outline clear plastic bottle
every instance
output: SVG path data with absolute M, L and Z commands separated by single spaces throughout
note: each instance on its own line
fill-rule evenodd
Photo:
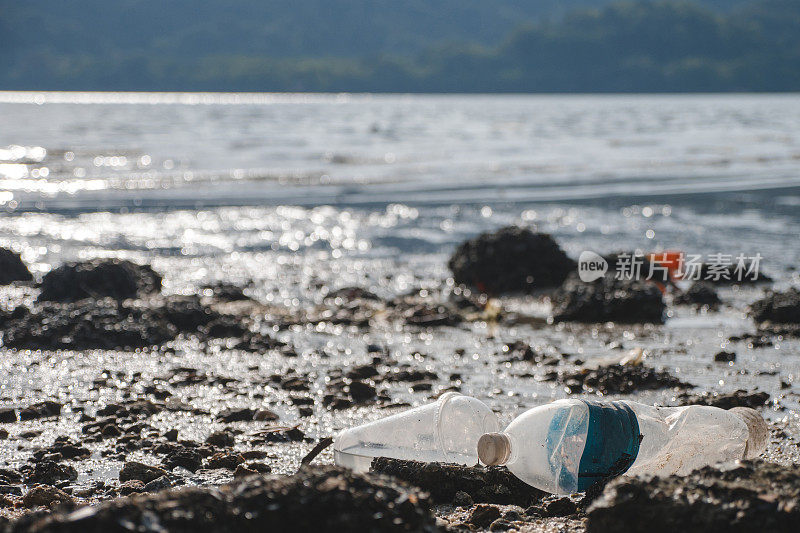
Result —
M 334 444 L 334 460 L 336 464 L 361 472 L 368 471 L 373 457 L 383 457 L 430 462 L 435 461 L 471 465 L 478 464 L 477 445 L 482 435 L 498 431 L 500 427 L 497 417 L 487 405 L 476 399 L 452 391 L 441 396 L 436 402 L 424 405 L 366 424 L 343 431 L 336 438 Z
M 489 465 L 505 464 L 516 477 L 537 488 L 556 494 L 568 494 L 585 490 L 596 482 L 608 477 L 623 474 L 684 475 L 702 466 L 739 459 L 756 457 L 765 450 L 768 439 L 768 429 L 765 421 L 756 410 L 746 408 L 722 409 L 708 406 L 654 407 L 629 401 L 599 402 L 577 399 L 566 399 L 530 409 L 518 417 L 501 433 L 490 433 L 481 437 L 478 444 L 478 454 L 482 462 Z

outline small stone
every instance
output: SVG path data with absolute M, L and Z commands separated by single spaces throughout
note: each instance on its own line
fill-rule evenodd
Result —
M 74 503 L 74 498 L 63 491 L 55 487 L 47 485 L 36 485 L 29 490 L 25 495 L 22 500 L 23 505 L 28 508 L 39 506 L 44 506 L 49 507 L 54 504 L 61 503 Z
M 234 478 L 238 478 L 253 475 L 257 475 L 258 471 L 254 469 L 249 468 L 243 464 L 239 464 L 234 472 Z
M 714 362 L 735 362 L 737 355 L 733 352 L 724 351 L 720 351 L 714 355 Z
M 143 490 L 145 492 L 157 492 L 171 487 L 172 485 L 167 476 L 162 476 L 149 482 L 144 485 Z
M 254 415 L 253 420 L 258 421 L 276 421 L 279 419 L 279 415 L 272 411 L 268 409 L 258 409 Z
M 377 392 L 375 387 L 367 383 L 359 381 L 353 381 L 348 387 L 350 395 L 356 403 L 361 403 L 376 398 Z
M 26 484 L 42 484 L 53 485 L 60 481 L 73 481 L 77 479 L 78 475 L 77 471 L 71 465 L 62 465 L 50 460 L 44 460 L 35 464 L 33 470 L 26 477 Z
M 169 469 L 172 470 L 178 467 L 182 467 L 194 473 L 202 467 L 202 456 L 198 451 L 187 448 L 183 448 L 170 453 L 166 457 L 163 462 L 164 466 Z
M 176 429 L 172 429 L 164 433 L 164 436 L 167 441 L 173 442 L 177 442 L 178 438 L 178 430 Z
M 125 496 L 136 493 L 140 493 L 144 491 L 144 483 L 139 480 L 130 480 L 121 484 L 118 491 L 120 495 Z
M 123 482 L 133 480 L 138 480 L 147 483 L 167 474 L 165 470 L 161 468 L 147 465 L 138 462 L 130 461 L 125 463 L 119 474 L 119 479 Z
M 212 433 L 206 440 L 206 443 L 216 446 L 221 447 L 229 447 L 234 445 L 235 441 L 234 436 L 228 431 L 223 430 Z
M 577 505 L 567 497 L 564 497 L 548 502 L 544 505 L 544 509 L 546 516 L 553 517 L 562 517 L 571 515 L 578 512 Z
M 245 462 L 245 459 L 239 454 L 219 452 L 210 457 L 207 462 L 207 468 L 212 469 L 224 469 L 235 470 L 237 466 Z
M 453 499 L 453 505 L 457 507 L 468 508 L 472 506 L 474 502 L 471 496 L 467 493 L 463 491 L 457 491 Z
M 0 423 L 12 423 L 18 420 L 16 412 L 13 408 L 0 408 Z
M 469 523 L 480 528 L 486 528 L 496 520 L 501 517 L 501 512 L 496 506 L 490 505 L 482 504 L 476 506 L 472 511 L 469 518 Z
M 112 424 L 107 424 L 109 425 L 104 426 L 101 432 L 101 435 L 106 438 L 111 438 L 120 436 L 122 433 L 120 429 L 116 425 Z
M 32 405 L 25 408 L 20 411 L 20 420 L 34 420 L 34 419 L 50 417 L 59 415 L 62 408 L 62 404 L 52 401 L 44 401 Z
M 528 507 L 525 511 L 525 515 L 529 517 L 541 517 L 545 516 L 544 509 L 540 506 L 535 505 Z
M 245 421 L 252 421 L 256 413 L 253 409 L 247 408 L 240 408 L 236 409 L 227 409 L 221 412 L 217 415 L 217 419 L 223 422 L 227 423 Z
M 305 435 L 303 431 L 296 427 L 292 427 L 290 428 L 275 428 L 279 430 L 265 432 L 263 436 L 263 441 L 273 443 L 296 442 L 300 442 L 305 440 Z
M 515 526 L 508 521 L 501 518 L 496 520 L 490 524 L 489 529 L 491 531 L 506 531 L 511 529 Z
M 20 485 L 12 485 L 0 484 L 0 495 L 9 495 L 22 496 L 22 489 Z
M 351 379 L 358 380 L 369 379 L 378 376 L 379 374 L 378 370 L 372 365 L 362 365 L 354 367 L 349 371 L 347 372 L 346 376 Z
M 256 462 L 251 463 L 247 464 L 247 468 L 255 471 L 261 474 L 268 474 L 272 472 L 272 470 L 270 466 L 264 463 Z

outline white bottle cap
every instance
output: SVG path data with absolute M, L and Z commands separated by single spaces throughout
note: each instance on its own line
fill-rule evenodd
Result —
M 488 433 L 481 436 L 478 442 L 478 454 L 480 461 L 489 466 L 505 464 L 509 459 L 511 452 L 511 445 L 509 437 L 503 433 Z
M 769 428 L 763 417 L 755 409 L 744 407 L 736 407 L 729 410 L 738 416 L 747 424 L 748 430 L 748 437 L 743 459 L 750 459 L 758 457 L 766 449 L 769 439 Z

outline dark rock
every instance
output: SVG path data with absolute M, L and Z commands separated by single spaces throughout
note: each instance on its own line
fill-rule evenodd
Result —
M 750 314 L 757 323 L 766 322 L 784 324 L 800 325 L 800 290 L 793 288 L 785 292 L 772 292 L 762 299 L 757 301 L 750 306 Z
M 757 461 L 747 461 L 731 469 L 722 470 L 712 467 L 703 468 L 687 476 L 656 477 L 651 479 L 621 478 L 609 483 L 601 497 L 590 506 L 586 526 L 587 533 L 619 532 L 642 533 L 673 533 L 677 531 L 688 533 L 715 531 L 742 532 L 759 531 L 782 532 L 795 532 L 800 521 L 800 471 L 795 467 L 788 467 Z
M 713 308 L 719 305 L 721 301 L 716 291 L 713 286 L 707 283 L 700 282 L 696 282 L 691 285 L 689 289 L 675 297 L 674 303 L 677 304 L 701 306 L 706 305 Z
M 500 509 L 493 505 L 482 504 L 474 507 L 471 512 L 468 521 L 471 524 L 479 528 L 486 528 L 493 522 L 502 516 Z
M 235 441 L 233 434 L 226 430 L 222 430 L 213 433 L 206 438 L 206 443 L 210 444 L 214 446 L 223 447 L 229 447 L 234 445 Z
M 288 427 L 278 426 L 280 427 L 268 428 L 259 433 L 261 436 L 263 442 L 268 443 L 302 442 L 306 439 L 304 432 L 297 427 Z
M 217 419 L 223 422 L 227 423 L 243 421 L 253 421 L 256 411 L 249 408 L 233 408 L 221 411 L 217 416 Z
M 377 391 L 375 387 L 367 383 L 358 381 L 352 381 L 347 387 L 347 391 L 356 403 L 363 403 L 376 397 Z
M 469 467 L 457 465 L 437 463 L 427 463 L 386 458 L 377 458 L 372 461 L 371 471 L 392 476 L 417 486 L 430 493 L 433 500 L 439 503 L 451 503 L 458 492 L 464 492 L 476 503 L 511 504 L 525 507 L 540 499 L 545 493 L 526 484 L 518 479 L 504 467 Z
M 55 504 L 62 503 L 74 503 L 74 498 L 63 491 L 55 487 L 47 485 L 36 485 L 29 490 L 22 499 L 23 506 L 30 508 L 37 506 L 43 506 L 48 507 Z
M 264 463 L 258 462 L 252 462 L 247 464 L 248 468 L 256 471 L 260 474 L 268 474 L 272 472 L 272 468 L 268 465 Z
M 210 469 L 225 469 L 234 470 L 241 464 L 245 462 L 245 459 L 240 454 L 219 452 L 210 457 L 207 462 L 206 467 Z
M 578 512 L 578 507 L 569 497 L 559 497 L 543 503 L 542 507 L 544 512 L 543 516 L 552 517 L 562 517 L 571 515 Z
M 517 227 L 506 227 L 491 233 L 485 233 L 460 245 L 451 257 L 448 264 L 456 283 L 478 288 L 482 292 L 494 294 L 517 293 L 529 293 L 537 289 L 555 287 L 561 284 L 570 272 L 575 271 L 576 263 L 567 256 L 550 235 L 537 233 L 525 228 Z
M 736 359 L 736 352 L 720 351 L 714 355 L 714 362 L 734 362 Z
M 143 492 L 157 492 L 166 489 L 170 488 L 172 485 L 167 476 L 162 476 L 147 483 L 143 486 Z
M 496 520 L 490 524 L 488 529 L 493 532 L 498 531 L 506 531 L 514 529 L 514 525 L 506 519 L 501 518 Z
M 396 368 L 385 375 L 385 380 L 388 382 L 415 382 L 427 380 L 438 380 L 438 374 L 434 371 L 414 369 L 408 370 L 400 368 Z
M 22 487 L 19 485 L 12 485 L 0 484 L 0 495 L 7 495 L 22 496 Z
M 6 285 L 16 281 L 24 281 L 22 282 L 32 281 L 33 277 L 27 267 L 21 259 L 20 255 L 6 248 L 0 248 L 0 285 Z
M 22 409 L 20 412 L 20 420 L 30 420 L 55 416 L 59 416 L 62 408 L 61 404 L 57 402 L 48 400 L 34 404 Z
M 138 480 L 146 484 L 162 476 L 167 475 L 166 471 L 160 468 L 133 461 L 130 461 L 125 463 L 119 473 L 119 479 L 123 482 L 133 480 Z
M 755 409 L 761 408 L 766 404 L 770 397 L 769 393 L 758 391 L 748 392 L 741 389 L 731 393 L 705 392 L 695 394 L 683 393 L 677 396 L 678 405 L 704 405 L 728 409 L 736 407 L 749 407 Z
M 11 348 L 52 350 L 65 349 L 81 350 L 96 349 L 132 349 L 158 345 L 173 339 L 177 334 L 175 328 L 148 309 L 123 305 L 109 299 L 95 301 L 89 300 L 69 304 L 47 303 L 39 305 L 35 310 L 21 318 L 5 323 L 4 345 Z
M 144 491 L 145 484 L 139 480 L 130 480 L 121 484 L 118 489 L 118 493 L 123 496 L 140 493 Z
M 618 280 L 612 275 L 608 274 L 590 283 L 582 282 L 574 272 L 551 297 L 553 305 L 553 319 L 557 322 L 570 321 L 588 323 L 616 322 L 621 323 L 663 323 L 664 319 L 663 315 L 666 308 L 661 292 L 653 282 L 633 280 Z
M 4 343 L 7 347 L 25 349 L 72 349 L 76 350 L 97 349 L 133 349 L 160 345 L 175 338 L 180 333 L 192 334 L 204 340 L 212 338 L 234 336 L 241 337 L 240 342 L 248 342 L 248 338 L 256 336 L 260 345 L 278 347 L 286 345 L 267 336 L 250 332 L 238 319 L 219 314 L 201 303 L 198 297 L 171 296 L 164 298 L 156 298 L 145 301 L 121 302 L 109 298 L 98 300 L 85 300 L 69 303 L 42 302 L 32 310 L 5 322 Z
M 106 438 L 111 438 L 120 436 L 122 433 L 120 429 L 114 424 L 109 424 L 104 426 L 101 431 L 101 435 Z
M 463 319 L 459 314 L 454 313 L 447 305 L 439 304 L 424 303 L 411 306 L 402 312 L 402 317 L 407 324 L 422 327 L 454 326 L 460 324 Z
M 33 468 L 26 474 L 25 478 L 27 485 L 39 484 L 54 485 L 61 481 L 73 481 L 77 479 L 78 475 L 77 471 L 71 465 L 62 465 L 54 461 L 48 460 L 44 460 L 34 464 Z
M 455 495 L 452 502 L 453 506 L 457 507 L 468 508 L 472 506 L 474 502 L 471 496 L 465 492 L 458 490 Z
M 56 453 L 67 459 L 85 458 L 91 455 L 91 451 L 89 449 L 82 446 L 77 442 L 71 440 L 65 436 L 60 436 L 55 439 L 53 444 L 47 449 L 51 453 Z
M 242 478 L 252 476 L 256 476 L 260 473 L 256 470 L 251 468 L 244 464 L 238 464 L 234 471 L 234 478 Z
M 523 341 L 519 340 L 504 346 L 504 354 L 509 356 L 509 360 L 530 361 L 536 361 L 539 355 L 530 345 Z
M 295 476 L 267 477 L 249 477 L 218 488 L 189 487 L 120 499 L 85 508 L 73 513 L 57 512 L 45 515 L 28 515 L 17 520 L 8 526 L 9 533 L 33 532 L 152 531 L 202 531 L 208 533 L 220 533 L 232 531 L 305 531 L 328 532 L 352 531 L 393 532 L 435 532 L 437 528 L 426 496 L 403 484 L 382 476 L 363 476 L 333 467 L 304 468 Z
M 346 375 L 349 379 L 360 380 L 373 378 L 379 375 L 378 371 L 374 365 L 360 365 L 362 366 L 357 366 L 348 371 Z
M 6 468 L 0 468 L 0 483 L 7 485 L 11 485 L 19 483 L 23 481 L 23 476 L 17 471 Z
M 0 423 L 12 423 L 17 421 L 18 419 L 15 409 L 11 408 L 0 408 Z
M 654 390 L 664 388 L 689 388 L 694 386 L 682 381 L 665 370 L 658 370 L 642 365 L 626 365 L 617 364 L 595 368 L 586 368 L 560 374 L 557 376 L 573 394 L 585 391 L 590 392 L 599 392 L 605 394 L 628 394 L 640 390 Z
M 155 302 L 154 307 L 163 318 L 167 322 L 176 328 L 178 332 L 189 333 L 194 333 L 222 317 L 221 315 L 202 303 L 199 297 L 193 296 L 172 296 L 159 302 Z
M 275 421 L 280 418 L 278 414 L 268 409 L 258 409 L 255 413 L 252 420 L 259 421 Z
M 192 472 L 195 472 L 201 468 L 203 459 L 201 454 L 197 451 L 189 448 L 182 448 L 169 453 L 163 461 L 163 465 L 168 469 L 172 470 L 178 467 L 182 467 Z
M 42 281 L 39 299 L 45 301 L 72 302 L 87 298 L 95 299 L 108 297 L 118 300 L 138 297 L 147 294 L 160 292 L 162 278 L 149 265 L 139 265 L 126 260 L 108 259 L 98 259 L 89 261 L 62 265 L 45 275 Z

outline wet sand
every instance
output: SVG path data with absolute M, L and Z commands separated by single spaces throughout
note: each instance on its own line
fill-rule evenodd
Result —
M 311 507 L 332 490 L 352 504 L 340 527 L 359 527 L 371 523 L 375 530 L 521 529 L 526 531 L 613 531 L 622 482 L 615 482 L 602 494 L 580 495 L 568 499 L 530 494 L 512 499 L 485 496 L 486 490 L 456 491 L 453 494 L 435 491 L 441 473 L 427 486 L 414 474 L 405 476 L 385 465 L 380 469 L 411 484 L 401 486 L 393 497 L 410 507 L 392 507 L 398 520 L 364 523 L 364 501 L 387 511 L 375 485 L 397 482 L 371 476 L 355 477 L 319 465 L 331 465 L 331 447 L 324 448 L 298 478 L 301 461 L 320 441 L 351 425 L 376 419 L 453 390 L 480 397 L 507 422 L 526 408 L 568 396 L 627 398 L 662 405 L 704 403 L 728 408 L 739 404 L 757 408 L 769 421 L 772 433 L 768 450 L 760 460 L 777 466 L 758 466 L 740 472 L 739 479 L 792 518 L 798 510 L 786 503 L 797 491 L 797 466 L 800 463 L 797 377 L 800 375 L 800 339 L 776 330 L 758 332 L 747 306 L 764 296 L 770 285 L 715 286 L 721 304 L 700 306 L 665 300 L 665 324 L 554 323 L 548 318 L 558 303 L 556 289 L 489 299 L 444 281 L 388 297 L 371 292 L 368 277 L 349 287 L 323 284 L 307 288 L 317 293 L 312 303 L 297 305 L 256 301 L 252 284 L 197 284 L 193 295 L 158 290 L 148 272 L 135 272 L 133 286 L 126 289 L 119 270 L 103 271 L 111 280 L 105 290 L 116 298 L 71 300 L 82 284 L 74 283 L 67 293 L 41 299 L 48 286 L 24 280 L 2 287 L 4 344 L 2 397 L 0 399 L 0 513 L 12 521 L 12 531 L 103 529 L 118 512 L 136 524 L 154 514 L 164 519 L 176 504 L 189 509 L 215 494 L 236 508 L 275 498 L 269 494 L 303 494 Z M 263 525 L 326 528 L 301 516 L 305 509 L 277 499 L 279 509 Z M 657 490 L 690 487 L 699 493 L 709 490 L 706 481 L 721 475 L 716 470 Z M 669 514 L 651 495 L 655 489 L 644 481 L 638 489 L 653 519 Z M 755 524 L 761 515 L 743 503 L 741 524 L 721 511 L 714 516 L 737 527 Z M 235 516 L 221 516 L 202 525 L 214 530 L 237 524 Z M 736 495 L 736 488 L 720 490 L 711 506 L 717 510 Z M 465 470 L 454 474 L 454 485 L 485 475 Z M 106 505 L 86 516 L 69 514 L 84 504 Z M 672 502 L 675 517 L 699 512 Z M 200 521 L 171 522 L 175 530 L 196 528 Z M 258 495 L 246 505 L 237 498 L 250 489 Z M 776 480 L 771 488 L 758 488 L 758 476 Z M 41 509 L 53 505 L 59 510 L 48 519 Z M 637 357 L 637 365 L 619 365 L 620 359 Z M 317 489 L 303 492 L 308 477 Z M 133 500 L 115 500 L 129 495 L 148 494 Z M 165 492 L 174 488 L 190 488 L 190 492 Z

